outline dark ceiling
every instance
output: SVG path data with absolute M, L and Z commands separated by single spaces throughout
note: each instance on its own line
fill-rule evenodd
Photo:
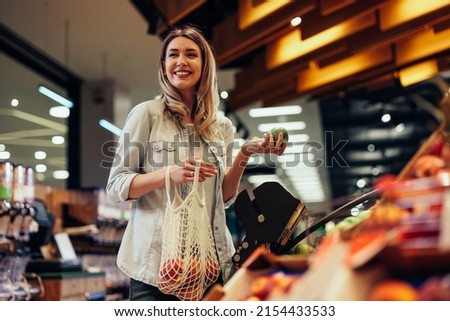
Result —
M 356 88 L 352 90 L 341 89 L 328 92 L 324 95 L 312 97 L 320 101 L 320 111 L 325 139 L 326 155 L 325 165 L 328 171 L 332 190 L 332 196 L 336 199 L 345 197 L 370 187 L 374 180 L 385 173 L 398 174 L 417 151 L 421 143 L 438 127 L 438 121 L 427 109 L 437 109 L 442 96 L 442 92 L 436 82 L 430 81 L 404 89 L 390 79 L 375 90 L 367 90 L 360 86 L 346 86 Z M 222 1 L 216 0 L 206 2 L 179 21 L 179 23 L 192 23 L 199 26 L 210 39 L 215 26 L 237 12 L 237 1 Z M 131 0 L 133 4 L 149 22 L 149 33 L 156 33 L 155 25 L 165 30 L 165 19 L 158 12 L 151 0 Z M 220 67 L 246 67 L 265 47 L 261 45 Z M 381 113 L 388 111 L 392 117 L 391 122 L 385 123 L 380 121 Z M 366 187 L 357 187 L 358 179 L 366 179 Z M 398 133 L 394 128 L 402 122 L 404 130 Z

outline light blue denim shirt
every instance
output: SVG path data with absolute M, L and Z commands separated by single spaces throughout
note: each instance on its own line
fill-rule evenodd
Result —
M 185 137 L 185 132 L 163 113 L 164 106 L 161 100 L 150 100 L 142 103 L 134 107 L 130 112 L 120 138 L 115 157 L 110 173 L 106 190 L 109 197 L 113 202 L 132 201 L 132 212 L 118 252 L 117 265 L 125 274 L 132 278 L 151 285 L 156 286 L 161 257 L 162 225 L 167 202 L 165 187 L 153 191 L 137 199 L 128 199 L 131 180 L 141 173 L 147 173 L 184 160 L 189 154 L 189 145 Z M 207 141 L 209 161 L 215 163 L 218 168 L 214 201 L 215 209 L 212 223 L 216 249 L 221 267 L 223 279 L 227 281 L 231 274 L 233 267 L 231 258 L 235 251 L 231 235 L 226 224 L 226 214 L 225 209 L 235 200 L 236 196 L 224 204 L 222 193 L 222 183 L 227 167 L 231 165 L 234 134 L 231 121 L 227 117 L 219 116 L 218 120 L 219 128 L 216 142 Z

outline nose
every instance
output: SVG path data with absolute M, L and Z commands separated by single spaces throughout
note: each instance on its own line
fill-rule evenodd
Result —
M 183 66 L 187 65 L 185 58 L 183 55 L 179 55 L 177 62 L 177 66 Z

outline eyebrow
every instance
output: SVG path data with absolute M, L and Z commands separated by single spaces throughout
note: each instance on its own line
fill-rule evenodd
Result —
M 198 50 L 193 48 L 189 48 L 185 50 L 188 52 L 198 52 Z M 170 52 L 168 51 L 176 51 L 176 52 L 180 51 L 179 49 L 175 48 L 170 48 L 166 51 Z

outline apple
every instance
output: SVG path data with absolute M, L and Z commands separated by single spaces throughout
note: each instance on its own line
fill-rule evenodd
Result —
M 420 178 L 427 177 L 436 175 L 439 171 L 445 168 L 445 161 L 440 157 L 432 155 L 423 155 L 418 158 L 413 166 L 415 177 Z
M 161 274 L 163 277 L 164 283 L 167 285 L 177 285 L 181 283 L 181 280 L 183 272 L 183 268 L 184 262 L 180 259 L 179 259 L 172 258 L 165 261 L 161 269 Z
M 220 273 L 220 267 L 217 261 L 218 260 L 208 259 L 206 263 L 206 268 L 205 281 L 207 284 L 211 284 L 212 283 L 216 280 Z
M 187 264 L 188 270 L 187 276 L 186 278 L 186 282 L 191 282 L 195 283 L 200 281 L 202 274 L 202 263 L 201 259 L 197 256 L 194 256 L 190 257 Z
M 280 133 L 284 134 L 283 135 L 282 138 L 284 142 L 288 142 L 289 138 L 289 135 L 286 129 L 282 127 L 276 127 L 271 129 L 271 132 L 275 141 L 278 139 Z
M 316 249 L 312 246 L 306 243 L 299 243 L 295 248 L 295 253 L 298 254 L 304 255 L 308 255 L 314 252 L 315 250 Z

